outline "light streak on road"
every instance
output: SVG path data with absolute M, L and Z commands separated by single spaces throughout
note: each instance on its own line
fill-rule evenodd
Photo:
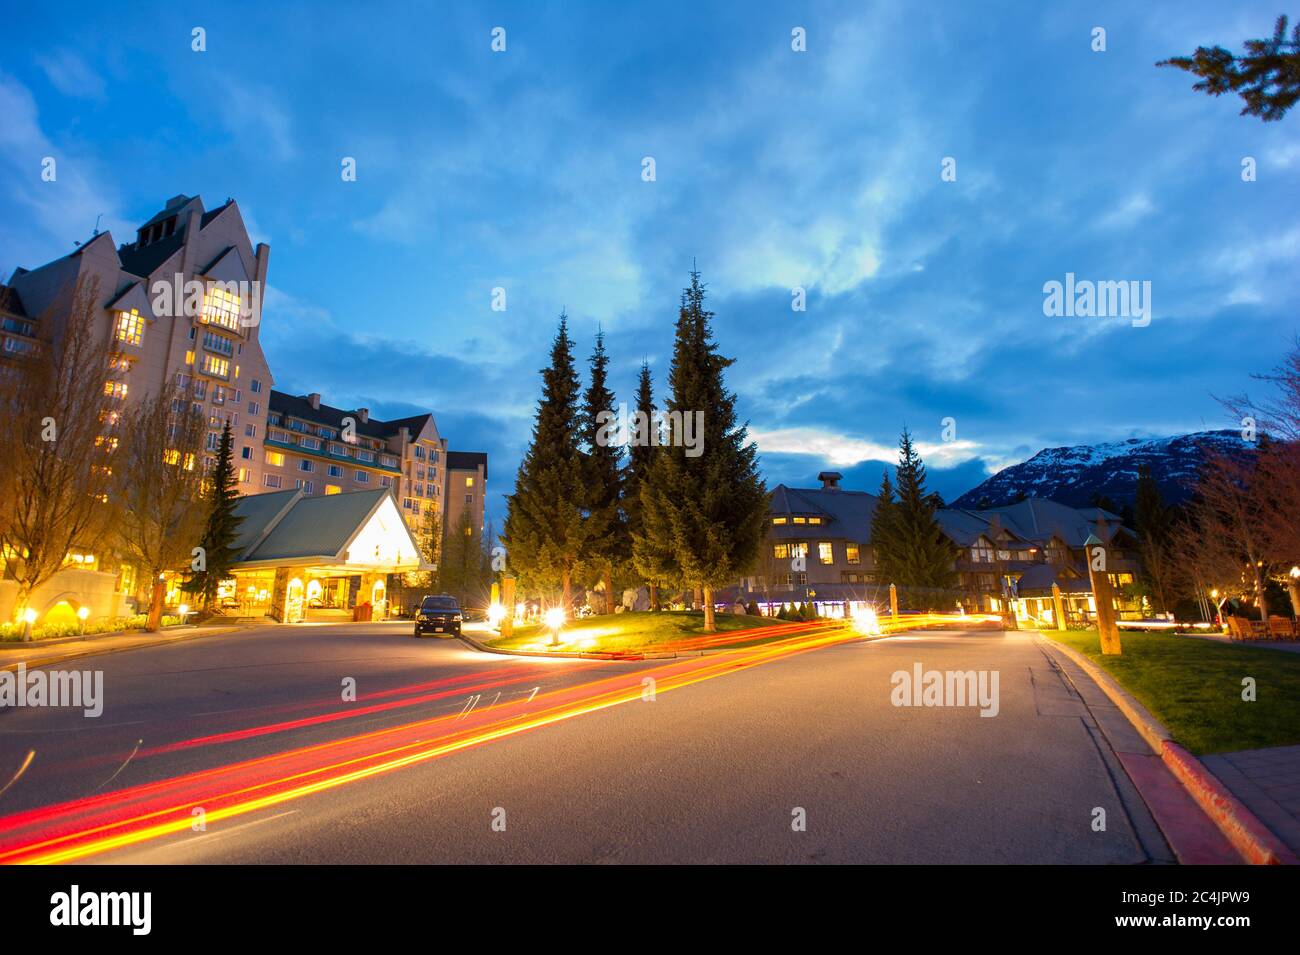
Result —
M 636 669 L 464 714 L 447 714 L 77 800 L 31 810 L 0 818 L 0 863 L 66 863 L 190 830 L 192 808 L 202 806 L 209 825 L 579 716 L 642 699 L 644 677 L 653 676 L 659 694 L 830 645 L 862 639 L 844 620 L 800 625 L 792 635 L 755 646 L 703 656 L 681 657 L 657 666 Z M 882 621 L 882 630 L 949 624 L 970 618 L 933 614 Z M 735 641 L 736 633 L 719 635 Z

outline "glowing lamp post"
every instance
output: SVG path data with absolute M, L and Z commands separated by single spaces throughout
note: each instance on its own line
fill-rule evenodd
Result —
M 545 623 L 552 635 L 551 646 L 559 646 L 559 633 L 564 623 L 565 615 L 563 608 L 555 607 L 548 610 L 545 615 Z
M 180 616 L 182 626 L 186 623 L 187 616 L 189 611 L 189 608 L 187 604 L 180 604 L 178 608 L 178 612 Z
M 489 622 L 493 629 L 497 628 L 506 615 L 506 610 L 499 602 L 490 604 L 488 611 Z
M 76 613 L 79 620 L 79 633 L 84 636 L 85 632 L 85 624 L 89 614 L 89 607 L 81 606 Z
M 1288 585 L 1288 589 L 1294 614 L 1300 618 L 1300 566 L 1294 566 L 1289 570 Z

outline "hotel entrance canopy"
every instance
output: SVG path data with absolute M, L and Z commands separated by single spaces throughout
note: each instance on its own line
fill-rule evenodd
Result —
M 434 570 L 434 566 L 421 558 L 418 546 L 405 523 L 390 488 L 309 497 L 300 489 L 241 497 L 236 506 L 236 515 L 243 518 L 235 545 L 239 555 L 231 568 L 235 573 L 259 570 L 303 568 L 319 573 L 354 574 L 383 574 Z

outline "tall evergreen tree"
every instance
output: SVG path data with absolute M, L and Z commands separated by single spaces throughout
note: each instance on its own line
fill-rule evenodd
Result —
M 650 439 L 655 425 L 652 378 L 648 362 L 643 361 L 640 369 L 635 407 L 636 416 L 625 475 L 623 504 L 635 568 L 646 581 L 649 589 L 651 610 L 658 611 L 658 587 L 661 582 L 662 569 L 657 562 L 646 563 L 645 545 L 642 546 L 641 560 L 637 560 L 634 542 L 639 538 L 645 540 L 641 495 L 641 488 L 646 484 L 656 448 Z
M 912 442 L 909 431 L 904 427 L 900 440 L 900 452 L 896 475 L 898 500 L 895 521 L 894 539 L 897 549 L 891 560 L 896 562 L 897 584 L 916 587 L 945 588 L 954 586 L 957 578 L 954 567 L 955 549 L 949 538 L 943 533 L 937 520 L 938 499 L 925 489 L 926 469 Z
M 230 422 L 226 421 L 221 435 L 214 467 L 206 482 L 205 504 L 207 509 L 207 520 L 199 545 L 203 550 L 201 569 L 193 569 L 182 588 L 200 597 L 205 607 L 210 607 L 221 581 L 229 577 L 239 552 L 234 546 L 243 518 L 235 514 L 238 495 L 235 468 L 233 462 L 233 437 Z
M 647 481 L 641 487 L 643 537 L 638 542 L 638 567 L 661 567 L 703 593 L 705 633 L 715 631 L 713 591 L 741 577 L 752 568 L 758 557 L 766 525 L 768 497 L 757 471 L 757 447 L 747 441 L 747 428 L 736 423 L 735 396 L 725 387 L 724 372 L 734 361 L 718 354 L 698 272 L 692 270 L 690 286 L 683 291 L 670 370 L 666 444 L 656 449 Z
M 900 547 L 897 531 L 897 505 L 892 484 L 887 470 L 882 473 L 882 480 L 871 525 L 871 543 L 874 555 L 875 579 L 881 583 L 894 583 L 899 579 L 900 566 L 897 559 Z
M 590 382 L 584 396 L 581 417 L 582 439 L 585 446 L 587 471 L 587 495 L 585 503 L 588 547 L 585 564 L 589 580 L 602 583 L 605 593 L 606 614 L 614 613 L 614 572 L 630 557 L 630 542 L 621 503 L 623 465 L 614 395 L 607 385 L 608 354 L 605 349 L 603 332 L 598 331 L 594 351 L 590 359 Z
M 1138 538 L 1138 547 L 1142 560 L 1142 578 L 1150 592 L 1156 609 L 1161 612 L 1169 611 L 1174 583 L 1175 562 L 1171 550 L 1173 512 L 1166 506 L 1158 484 L 1148 466 L 1139 466 L 1134 515 L 1135 528 Z
M 540 591 L 560 591 L 566 613 L 572 613 L 572 579 L 587 551 L 589 526 L 585 518 L 586 490 L 586 465 L 580 447 L 579 395 L 580 385 L 574 366 L 571 341 L 567 329 L 567 316 L 562 312 L 551 350 L 551 365 L 542 371 L 543 387 L 536 414 L 531 443 L 521 462 L 514 493 L 507 498 L 507 514 L 502 535 L 510 567 L 519 575 L 524 586 Z

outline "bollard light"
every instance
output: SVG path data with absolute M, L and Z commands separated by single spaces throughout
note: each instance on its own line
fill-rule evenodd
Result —
M 559 633 L 564 623 L 565 615 L 563 608 L 557 607 L 547 610 L 544 618 L 546 626 L 552 631 L 552 645 L 559 645 Z

